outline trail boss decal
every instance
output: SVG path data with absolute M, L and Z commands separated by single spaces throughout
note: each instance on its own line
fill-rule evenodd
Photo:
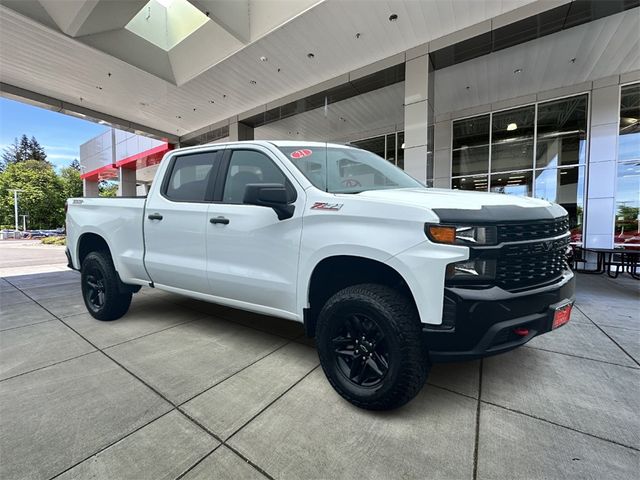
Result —
M 300 149 L 302 150 L 298 150 L 291 153 L 290 156 L 293 159 L 298 159 L 306 157 L 312 155 L 312 150 L 308 149 Z
M 337 203 L 315 202 L 311 207 L 310 209 L 318 210 L 322 210 L 337 211 L 341 209 L 343 205 L 344 204 L 338 203 Z

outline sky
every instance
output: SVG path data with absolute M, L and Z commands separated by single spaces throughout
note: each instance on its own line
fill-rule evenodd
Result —
M 79 148 L 81 144 L 104 132 L 108 128 L 100 124 L 4 98 L 0 98 L 0 151 L 25 134 L 30 138 L 34 136 L 45 149 L 47 159 L 58 169 L 68 165 L 75 159 L 79 159 Z

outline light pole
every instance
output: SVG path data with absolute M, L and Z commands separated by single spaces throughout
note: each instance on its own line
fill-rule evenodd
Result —
M 14 205 L 15 223 L 15 227 L 16 233 L 19 229 L 18 208 L 18 192 L 23 192 L 24 190 L 17 189 L 13 189 L 14 197 Z
M 23 217 L 22 218 L 23 224 L 23 232 L 26 232 L 26 218 L 28 218 L 28 215 L 23 215 L 25 214 L 19 216 Z

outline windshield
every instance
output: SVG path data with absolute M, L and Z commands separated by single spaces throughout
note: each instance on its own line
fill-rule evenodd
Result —
M 403 171 L 384 159 L 368 151 L 349 147 L 322 147 L 302 145 L 278 147 L 315 187 L 330 193 L 358 193 L 364 191 L 371 190 L 405 188 L 420 188 L 424 186 Z

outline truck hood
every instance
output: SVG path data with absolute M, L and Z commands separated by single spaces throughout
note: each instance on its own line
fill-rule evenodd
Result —
M 462 209 L 472 215 L 477 214 L 477 218 L 486 216 L 495 221 L 500 219 L 509 220 L 524 218 L 548 218 L 566 215 L 566 211 L 558 205 L 539 199 L 492 193 L 429 188 L 413 188 L 409 189 L 393 189 L 365 191 L 357 194 L 357 197 L 383 203 L 398 204 L 429 209 L 433 211 L 442 218 L 443 213 Z

